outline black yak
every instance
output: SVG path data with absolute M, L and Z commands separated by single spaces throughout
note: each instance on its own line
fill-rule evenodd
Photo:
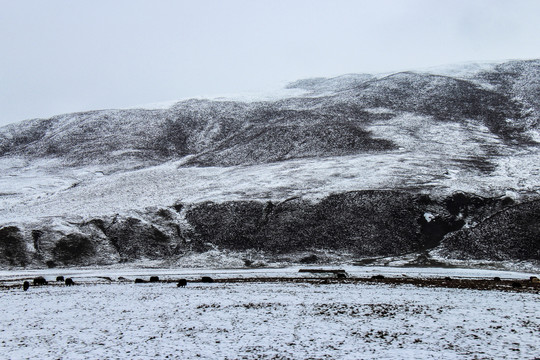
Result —
M 142 279 L 138 278 L 136 278 L 134 282 L 137 284 L 138 283 L 144 283 L 146 282 Z
M 211 277 L 205 276 L 203 277 L 202 277 L 201 281 L 204 283 L 213 283 L 214 281 Z
M 33 285 L 38 286 L 45 285 L 49 284 L 48 283 L 44 277 L 40 276 L 33 279 Z
M 178 287 L 185 287 L 187 284 L 187 280 L 185 279 L 180 279 L 179 281 L 178 279 L 177 286 Z
M 28 281 L 24 281 L 23 286 L 23 290 L 26 291 L 27 291 L 30 286 L 30 283 Z
M 155 282 L 159 282 L 159 277 L 157 276 L 152 276 L 151 275 L 150 280 L 151 283 Z
M 72 278 L 66 278 L 65 280 L 65 284 L 66 286 L 70 286 L 75 285 L 74 280 L 73 282 Z
M 65 281 L 64 276 L 57 276 L 56 281 L 60 282 L 61 280 L 63 283 L 64 279 Z
M 522 284 L 516 281 L 515 281 L 511 283 L 513 289 L 514 288 L 521 288 L 522 286 Z

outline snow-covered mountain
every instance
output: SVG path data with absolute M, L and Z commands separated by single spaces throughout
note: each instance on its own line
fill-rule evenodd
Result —
M 540 182 L 540 59 L 486 64 L 469 64 L 389 74 L 351 74 L 329 79 L 321 78 L 300 80 L 289 84 L 280 96 L 260 100 L 200 99 L 183 100 L 165 109 L 104 110 L 61 115 L 46 119 L 30 120 L 0 128 L 0 261 L 5 265 L 88 264 L 155 259 L 178 261 L 193 252 L 211 249 L 278 253 L 330 250 L 350 255 L 351 259 L 432 251 L 432 255 L 462 258 L 540 260 L 540 228 L 537 221 L 529 221 L 493 251 L 489 251 L 494 219 L 517 219 L 522 212 L 527 219 L 540 219 L 538 196 Z

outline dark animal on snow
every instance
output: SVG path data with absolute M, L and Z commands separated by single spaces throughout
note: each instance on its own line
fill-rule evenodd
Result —
M 493 281 L 494 280 L 496 282 L 500 282 L 501 280 L 501 278 L 499 277 L 494 277 Z
M 202 277 L 201 281 L 204 283 L 212 283 L 215 281 L 210 277 L 204 276 L 206 277 Z
M 143 279 L 137 278 L 135 279 L 135 283 L 145 283 L 145 281 Z
M 385 277 L 382 275 L 375 275 L 370 278 L 373 280 L 383 280 Z
M 38 286 L 45 285 L 49 284 L 48 283 L 44 277 L 40 276 L 33 279 L 33 285 Z
M 338 279 L 343 279 L 347 278 L 347 275 L 344 273 L 337 273 L 336 275 Z
M 512 282 L 512 288 L 520 288 L 522 287 L 521 283 L 517 282 Z
M 539 283 L 540 281 L 540 279 L 539 278 L 535 276 L 531 276 L 530 279 L 531 282 L 534 283 Z
M 24 281 L 23 286 L 23 290 L 26 291 L 27 291 L 30 286 L 30 283 L 28 281 Z
M 159 282 L 159 277 L 157 276 L 152 276 L 151 275 L 150 280 L 151 283 L 155 282 Z
M 180 279 L 179 281 L 178 279 L 177 286 L 178 287 L 185 287 L 187 284 L 187 280 L 185 279 Z
M 74 280 L 73 282 L 72 278 L 66 278 L 65 280 L 65 284 L 66 286 L 70 286 L 75 285 Z
M 64 281 L 64 279 L 65 281 L 64 276 L 57 276 L 56 281 Z
M 444 280 L 447 281 L 451 281 L 452 280 L 451 277 L 445 277 Z

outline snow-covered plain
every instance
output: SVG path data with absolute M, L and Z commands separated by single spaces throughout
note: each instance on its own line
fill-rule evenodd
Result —
M 493 291 L 486 291 L 361 284 L 252 283 L 240 284 L 215 283 L 211 284 L 191 283 L 185 288 L 177 288 L 174 283 L 136 284 L 131 283 L 87 284 L 71 287 L 58 286 L 32 287 L 25 293 L 19 287 L 1 291 L 0 304 L 3 311 L 0 333 L 0 353 L 4 359 L 194 359 L 411 359 L 415 358 L 454 359 L 532 359 L 539 356 L 538 336 L 540 332 L 540 302 L 537 294 Z

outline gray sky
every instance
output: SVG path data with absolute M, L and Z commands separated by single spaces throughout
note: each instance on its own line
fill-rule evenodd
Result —
M 382 72 L 476 60 L 493 60 L 517 58 L 540 58 L 540 0 L 386 0 L 352 1 L 285 0 L 171 1 L 109 0 L 49 1 L 0 0 L 0 125 L 31 118 L 84 110 L 123 107 L 195 96 L 262 91 L 279 88 L 287 82 L 308 77 L 341 75 L 345 73 Z

